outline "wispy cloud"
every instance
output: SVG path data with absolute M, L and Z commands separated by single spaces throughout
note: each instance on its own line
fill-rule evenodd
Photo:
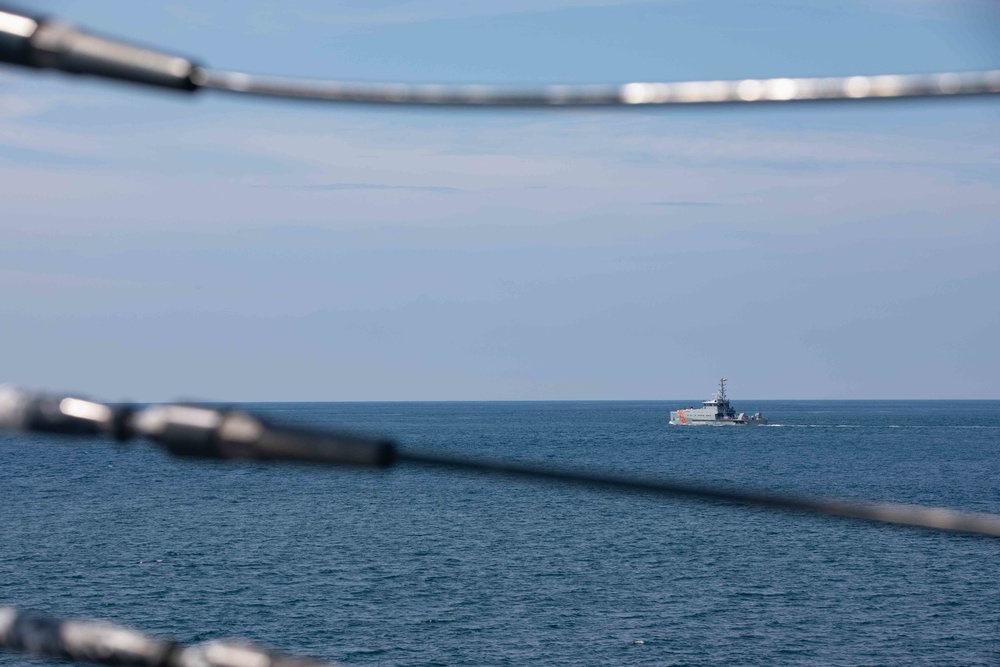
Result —
M 188 6 L 174 3 L 166 6 L 162 9 L 172 18 L 188 25 L 207 26 L 213 24 L 213 20 L 211 15 L 205 12 L 199 11 Z
M 718 202 L 704 201 L 653 201 L 651 202 L 643 202 L 643 205 L 647 206 L 662 207 L 712 207 L 722 205 Z
M 278 189 L 312 191 L 348 191 L 371 190 L 384 190 L 441 193 L 447 194 L 465 191 L 460 188 L 445 186 L 424 186 L 389 184 L 337 182 L 337 183 L 312 184 L 283 186 L 277 186 Z
M 53 272 L 26 271 L 14 269 L 0 268 L 0 290 L 16 290 L 22 292 L 28 289 L 32 292 L 74 289 L 97 289 L 127 287 L 141 287 L 142 283 L 134 281 L 117 279 L 95 276 Z
M 995 20 L 1000 17 L 1000 4 L 993 0 L 863 0 L 860 4 L 865 10 L 918 19 L 941 21 L 954 21 L 972 15 Z
M 364 3 L 336 3 L 320 12 L 282 10 L 287 14 L 291 14 L 311 23 L 320 23 L 330 26 L 353 27 L 369 27 L 405 23 L 476 18 L 494 18 L 513 15 L 543 13 L 638 4 L 650 4 L 650 0 L 510 0 L 500 3 L 469 2 L 464 0 L 404 0 L 389 3 L 375 9 Z

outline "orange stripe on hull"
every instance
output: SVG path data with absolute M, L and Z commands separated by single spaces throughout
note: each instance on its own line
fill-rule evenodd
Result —
M 684 410 L 678 410 L 678 415 L 681 421 L 682 426 L 687 424 L 684 413 Z

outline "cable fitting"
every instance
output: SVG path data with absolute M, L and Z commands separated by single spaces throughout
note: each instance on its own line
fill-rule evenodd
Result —
M 191 78 L 196 65 L 186 58 L 156 50 L 148 49 L 117 40 L 94 35 L 67 24 L 25 14 L 19 11 L 0 7 L 0 61 L 38 69 L 54 69 L 73 74 L 86 74 L 118 80 L 192 92 L 198 88 Z

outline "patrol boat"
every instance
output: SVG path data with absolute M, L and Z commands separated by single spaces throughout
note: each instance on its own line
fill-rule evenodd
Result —
M 703 408 L 680 409 L 670 412 L 670 425 L 707 425 L 714 426 L 737 425 L 767 425 L 767 421 L 760 412 L 749 416 L 744 413 L 737 414 L 728 401 L 726 394 L 726 378 L 721 378 L 719 388 L 715 395 L 710 399 L 703 402 Z

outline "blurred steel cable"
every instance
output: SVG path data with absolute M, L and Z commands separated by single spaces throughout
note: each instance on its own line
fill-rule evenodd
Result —
M 651 107 L 764 103 L 846 101 L 975 96 L 1000 93 L 1000 70 L 958 73 L 807 78 L 787 78 L 661 83 L 632 82 L 621 85 L 550 85 L 534 88 L 515 88 L 481 85 L 384 84 L 302 80 L 284 77 L 271 77 L 196 68 L 191 76 L 194 84 L 203 88 L 268 97 L 377 105 L 453 107 L 560 108 L 599 107 Z
M 1000 515 L 967 513 L 942 508 L 859 500 L 784 495 L 754 490 L 724 488 L 704 484 L 635 478 L 512 462 L 481 460 L 437 453 L 401 450 L 392 441 L 334 432 L 275 425 L 241 410 L 222 410 L 207 406 L 166 404 L 143 407 L 106 404 L 71 396 L 31 393 L 10 386 L 0 388 L 0 428 L 81 436 L 110 436 L 122 442 L 136 436 L 146 437 L 179 457 L 286 462 L 326 465 L 355 465 L 383 468 L 406 464 L 656 495 L 700 501 L 760 507 L 779 511 L 808 513 L 898 525 L 1000 537 Z
M 277 653 L 240 640 L 213 641 L 186 646 L 170 641 L 154 638 L 136 631 L 108 623 L 88 620 L 65 620 L 20 610 L 10 606 L 0 606 L 0 648 L 29 654 L 98 664 L 137 667 L 333 667 L 328 663 Z
M 373 105 L 484 108 L 509 108 L 650 107 L 879 100 L 980 96 L 1000 93 L 1000 70 L 940 73 L 809 78 L 784 78 L 674 82 L 632 82 L 619 85 L 548 85 L 537 87 L 515 87 L 484 85 L 397 84 L 359 83 L 264 76 L 205 68 L 184 57 L 101 37 L 53 20 L 0 6 L 0 62 L 42 69 L 46 68 L 192 92 L 201 89 L 264 97 Z

